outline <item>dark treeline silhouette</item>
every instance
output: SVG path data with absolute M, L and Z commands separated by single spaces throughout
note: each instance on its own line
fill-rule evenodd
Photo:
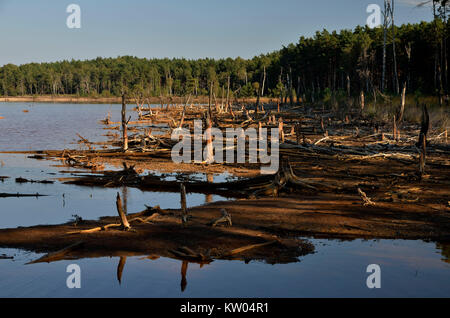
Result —
M 301 98 L 309 101 L 335 94 L 358 96 L 362 91 L 371 94 L 381 91 L 398 94 L 398 83 L 402 86 L 406 83 L 409 92 L 419 92 L 423 94 L 448 95 L 448 45 L 449 24 L 448 19 L 437 16 L 434 21 L 403 25 L 395 28 L 395 58 L 393 52 L 392 31 L 387 32 L 385 74 L 385 82 L 382 86 L 384 29 L 363 27 L 335 32 L 322 31 L 309 38 L 301 37 L 297 44 L 291 44 L 278 51 L 246 60 L 241 58 L 187 60 L 183 59 L 146 59 L 127 56 L 115 58 L 100 58 L 84 61 L 66 61 L 50 63 L 32 63 L 19 66 L 8 64 L 0 68 L 0 95 L 8 96 L 72 94 L 82 96 L 120 96 L 125 89 L 147 96 L 167 96 L 208 95 L 210 87 L 217 98 L 226 95 L 229 87 L 231 96 L 243 97 L 258 96 L 268 96 L 294 102 Z M 397 73 L 393 66 L 397 64 Z

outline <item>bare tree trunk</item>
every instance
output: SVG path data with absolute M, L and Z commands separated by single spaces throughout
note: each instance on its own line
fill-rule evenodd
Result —
M 350 97 L 351 95 L 351 84 L 349 75 L 348 74 L 346 78 L 347 82 L 347 96 Z
M 227 84 L 227 88 L 226 105 L 226 112 L 228 111 L 228 107 L 230 107 L 229 102 L 230 104 L 229 96 L 230 98 L 230 77 L 228 74 Z
M 388 14 L 390 4 L 389 0 L 384 0 L 384 14 L 383 12 L 384 18 L 383 27 L 384 31 L 383 38 L 383 56 L 382 73 L 381 92 L 385 93 L 384 92 L 385 88 L 386 66 L 386 55 L 387 35 L 387 31 L 389 23 L 389 12 Z
M 420 138 L 422 141 L 420 147 L 419 169 L 420 178 L 421 177 L 425 174 L 426 155 L 426 136 L 423 136 L 423 133 L 421 133 L 421 138 Z
M 394 73 L 394 80 L 395 90 L 396 94 L 399 94 L 399 83 L 397 67 L 396 51 L 395 38 L 395 32 L 394 13 L 394 0 L 392 0 L 391 15 L 392 31 L 393 53 Z
M 265 88 L 266 76 L 267 78 L 266 72 L 266 68 L 264 65 L 263 74 L 263 78 L 261 92 L 261 97 L 265 96 L 264 95 Z
M 290 67 L 289 72 L 289 82 L 288 86 L 289 88 L 289 92 L 290 106 L 293 107 L 293 91 L 292 74 L 292 70 Z
M 211 119 L 209 116 L 206 120 L 206 126 L 207 128 L 205 133 L 206 137 L 206 142 L 207 142 L 206 146 L 206 150 L 205 159 L 206 163 L 210 164 L 214 162 L 213 146 L 212 141 L 212 131 L 211 133 L 212 125 Z
M 211 107 L 212 105 L 212 88 L 213 82 L 211 82 L 209 88 L 209 101 L 208 106 L 209 116 L 211 119 L 212 113 Z
M 122 203 L 122 201 L 119 193 L 117 193 L 116 203 L 116 207 L 119 215 L 122 227 L 125 230 L 129 230 L 131 227 L 123 210 Z
M 126 96 L 124 93 L 122 96 L 122 109 L 121 113 L 122 121 L 121 119 L 122 125 L 123 141 L 123 145 L 122 147 L 123 151 L 127 151 L 128 149 L 128 139 L 127 126 L 128 122 L 126 118 Z
M 363 90 L 361 90 L 360 97 L 360 103 L 361 111 L 363 111 L 365 106 L 365 95 Z

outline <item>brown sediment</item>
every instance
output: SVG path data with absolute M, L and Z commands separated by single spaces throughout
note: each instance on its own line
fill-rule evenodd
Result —
M 173 257 L 188 255 L 190 261 L 206 254 L 218 259 L 235 250 L 244 252 L 236 256 L 241 259 L 262 259 L 268 262 L 290 262 L 311 249 L 307 243 L 292 238 L 300 236 L 339 238 L 376 238 L 446 240 L 450 239 L 450 210 L 448 198 L 450 194 L 450 148 L 439 134 L 433 137 L 425 118 L 421 126 L 413 124 L 398 125 L 402 130 L 401 136 L 386 133 L 392 122 L 380 123 L 371 122 L 358 114 L 328 114 L 298 106 L 289 111 L 281 111 L 279 107 L 259 116 L 250 112 L 242 105 L 242 110 L 234 109 L 231 114 L 220 112 L 211 117 L 219 128 L 233 127 L 274 128 L 283 130 L 285 140 L 280 146 L 280 169 L 275 175 L 259 176 L 260 164 L 176 164 L 171 161 L 170 152 L 174 142 L 168 133 L 156 136 L 146 131 L 130 136 L 129 152 L 120 151 L 120 139 L 111 140 L 108 145 L 115 148 L 103 150 L 73 150 L 32 152 L 41 159 L 60 160 L 62 168 L 68 166 L 89 169 L 97 174 L 74 177 L 64 182 L 84 186 L 111 187 L 130 186 L 144 190 L 179 191 L 181 181 L 186 186 L 186 192 L 211 193 L 242 199 L 205 205 L 188 209 L 187 225 L 182 227 L 182 211 L 169 210 L 150 222 L 131 222 L 132 231 L 100 230 L 110 224 L 117 224 L 117 218 L 105 218 L 99 221 L 87 221 L 77 226 L 65 225 L 0 230 L 0 246 L 17 247 L 40 251 L 54 251 L 83 240 L 83 248 L 72 252 L 75 256 L 92 255 L 150 254 Z M 160 108 L 159 114 L 142 114 L 142 119 L 168 123 L 168 127 L 177 128 L 180 124 L 191 130 L 193 120 L 210 116 L 211 108 L 174 107 L 170 110 Z M 216 174 L 226 172 L 244 178 L 236 181 L 217 183 L 187 180 L 179 181 L 168 181 L 157 175 L 142 175 L 145 170 L 171 172 Z M 230 216 L 229 227 L 211 227 L 221 217 Z M 100 171 L 104 165 L 123 166 L 122 171 Z M 92 233 L 72 233 L 100 227 Z M 179 248 L 186 247 L 194 253 L 187 254 Z M 418 150 L 419 128 L 422 148 Z M 129 217 L 139 218 L 149 211 Z M 82 139 L 83 144 L 92 143 Z M 258 247 L 247 250 L 250 245 Z
M 132 230 L 124 231 L 107 226 L 116 223 L 119 227 L 120 223 L 118 217 L 106 217 L 96 221 L 85 221 L 60 225 L 0 230 L 0 247 L 19 248 L 40 252 L 56 251 L 81 241 L 85 243 L 81 248 L 70 252 L 64 259 L 118 255 L 122 256 L 145 255 L 155 255 L 184 259 L 172 251 L 185 246 L 199 255 L 207 255 L 213 259 L 229 259 L 231 251 L 256 244 L 257 248 L 243 251 L 231 258 L 245 260 L 254 259 L 274 263 L 294 262 L 300 256 L 313 251 L 313 247 L 305 241 L 294 239 L 298 237 L 321 237 L 342 239 L 371 238 L 450 240 L 449 209 L 441 210 L 410 203 L 399 205 L 387 202 L 377 202 L 376 206 L 364 206 L 357 195 L 339 195 L 330 194 L 293 196 L 273 198 L 248 199 L 215 203 L 188 209 L 189 219 L 186 227 L 181 225 L 182 210 L 171 210 L 149 209 L 140 213 L 129 215 Z M 231 225 L 213 227 L 209 224 L 219 217 L 224 208 L 234 221 Z M 141 221 L 155 213 L 159 214 L 149 222 Z M 101 229 L 93 232 L 88 232 L 97 227 Z
M 54 252 L 82 242 L 80 246 L 65 253 L 55 253 L 61 256 L 50 261 L 63 259 L 119 255 L 123 256 L 144 255 L 157 255 L 165 257 L 184 258 L 173 252 L 182 247 L 187 248 L 199 254 L 207 256 L 205 260 L 224 259 L 263 260 L 270 263 L 284 263 L 297 261 L 299 256 L 306 255 L 314 250 L 313 246 L 306 241 L 293 238 L 282 238 L 272 233 L 237 225 L 230 227 L 211 227 L 203 221 L 204 214 L 196 216 L 196 210 L 192 208 L 189 212 L 191 217 L 187 226 L 181 225 L 180 211 L 168 210 L 150 223 L 146 223 L 131 221 L 131 228 L 128 232 L 110 228 L 106 230 L 83 234 L 74 234 L 74 231 L 80 231 L 89 230 L 96 227 L 104 227 L 111 223 L 118 222 L 118 218 L 112 217 L 107 217 L 97 221 L 84 221 L 75 225 L 71 223 L 60 225 L 0 230 L 0 246 L 30 250 L 37 252 Z M 130 220 L 144 217 L 152 213 L 152 208 L 143 212 L 127 216 Z M 242 251 L 232 252 L 241 247 L 247 247 Z M 249 249 L 249 245 L 256 245 Z

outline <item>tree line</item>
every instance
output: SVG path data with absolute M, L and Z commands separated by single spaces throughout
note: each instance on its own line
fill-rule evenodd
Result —
M 386 93 L 398 93 L 399 86 L 406 85 L 408 91 L 443 96 L 448 95 L 448 45 L 449 24 L 446 11 L 443 16 L 437 12 L 433 21 L 392 27 L 392 31 L 386 33 L 384 27 L 372 28 L 358 26 L 354 29 L 330 32 L 323 30 L 310 37 L 301 37 L 298 43 L 289 45 L 277 51 L 247 59 L 238 58 L 189 60 L 181 58 L 171 59 L 150 59 L 127 56 L 112 58 L 100 58 L 83 61 L 75 60 L 50 63 L 31 63 L 18 66 L 9 63 L 0 68 L 0 95 L 7 96 L 71 94 L 81 96 L 119 96 L 126 90 L 148 96 L 198 96 L 212 94 L 218 98 L 225 95 L 240 97 L 259 97 L 266 96 L 293 102 L 301 99 L 313 102 L 325 96 L 346 95 L 358 96 L 362 91 L 367 94 Z

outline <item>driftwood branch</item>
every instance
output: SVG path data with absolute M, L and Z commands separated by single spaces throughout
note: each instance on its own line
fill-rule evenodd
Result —
M 225 209 L 221 209 L 222 216 L 219 218 L 213 221 L 211 224 L 212 227 L 216 227 L 218 225 L 222 223 L 228 223 L 229 226 L 232 226 L 232 221 L 231 216 Z
M 367 196 L 365 192 L 364 192 L 359 188 L 358 187 L 358 192 L 362 199 L 364 203 L 364 206 L 375 206 L 375 203 Z

